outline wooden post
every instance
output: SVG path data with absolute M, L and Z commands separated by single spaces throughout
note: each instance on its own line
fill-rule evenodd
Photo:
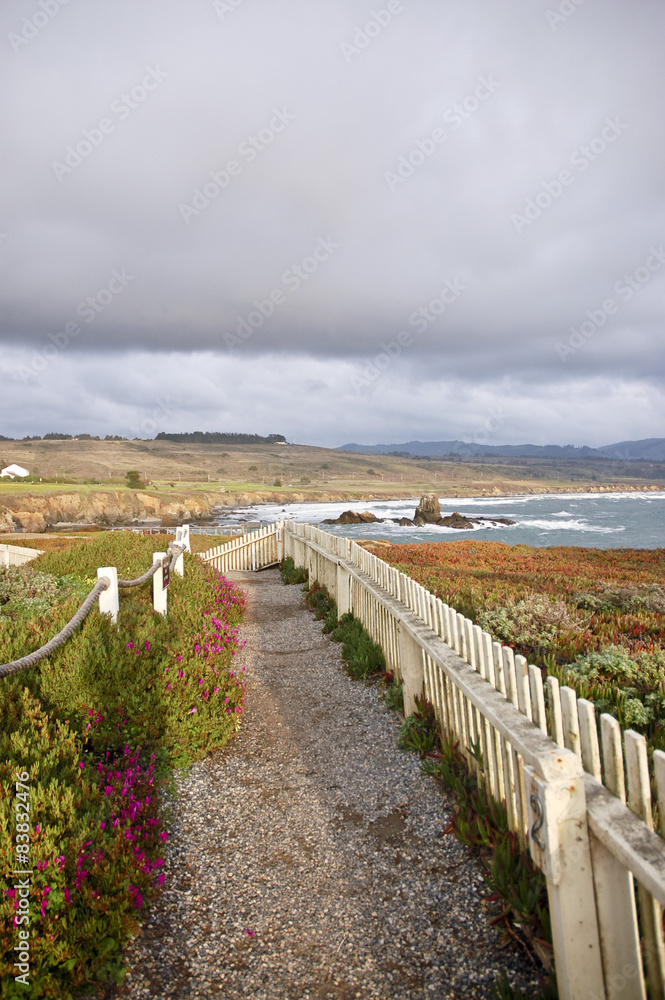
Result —
M 341 562 L 337 564 L 336 585 L 336 600 L 339 619 L 344 614 L 352 611 L 351 602 L 351 576 L 344 564 Z
M 167 553 L 153 553 L 153 563 L 159 563 L 158 567 L 153 576 L 153 607 L 155 612 L 160 614 L 166 617 L 167 611 L 167 591 L 163 585 L 163 573 L 162 564 L 164 559 L 167 558 Z
M 599 931 L 586 810 L 586 799 L 583 770 L 580 761 L 571 753 L 562 752 L 557 759 L 560 771 L 559 779 L 547 780 L 538 776 L 532 767 L 524 765 L 524 792 L 529 811 L 529 845 L 534 862 L 546 875 L 557 979 L 560 1000 L 606 1000 Z
M 119 600 L 118 575 L 116 567 L 106 567 L 97 569 L 97 578 L 106 577 L 110 579 L 111 583 L 110 587 L 99 595 L 99 609 L 101 614 L 110 614 L 113 622 L 116 622 L 119 609 Z
M 174 572 L 178 575 L 182 577 L 184 576 L 184 551 L 181 551 L 174 564 Z M 176 528 L 176 545 L 183 545 L 182 532 L 182 528 Z
M 423 692 L 423 677 L 422 654 L 421 647 L 400 624 L 399 631 L 399 649 L 401 673 L 403 684 L 404 712 L 407 717 L 415 712 L 416 708 L 415 696 L 422 698 Z
M 645 990 L 633 876 L 592 833 L 591 844 L 597 907 L 600 923 L 600 934 L 605 977 L 610 997 L 621 995 L 621 1000 L 644 1000 Z M 606 788 L 625 804 L 625 787 L 620 725 L 617 720 L 608 714 L 602 714 L 601 729 Z
M 184 524 L 176 529 L 176 543 L 184 545 L 186 550 L 191 554 L 190 531 L 190 524 Z

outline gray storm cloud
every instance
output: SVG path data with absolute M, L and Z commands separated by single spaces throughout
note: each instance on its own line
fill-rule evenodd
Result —
M 662 434 L 664 245 L 662 32 L 665 12 L 657 2 L 452 2 L 382 0 L 378 4 L 200 0 L 194 3 L 36 0 L 0 12 L 3 59 L 4 206 L 0 217 L 4 434 L 92 428 L 106 432 L 145 425 L 167 371 L 187 371 L 197 394 L 182 389 L 168 429 L 282 429 L 294 439 L 366 440 L 472 436 L 483 413 L 511 399 L 512 415 L 496 432 L 500 440 L 593 441 Z M 303 419 L 294 385 L 325 406 L 320 420 Z M 193 360 L 204 358 L 215 379 L 202 383 Z M 264 394 L 252 399 L 252 380 Z

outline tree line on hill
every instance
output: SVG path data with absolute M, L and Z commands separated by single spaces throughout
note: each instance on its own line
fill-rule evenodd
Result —
M 279 434 L 272 434 L 265 436 L 251 434 L 195 431 L 186 433 L 171 433 L 159 432 L 153 440 L 164 440 L 176 443 L 201 444 L 265 444 L 286 443 L 286 438 Z M 10 438 L 0 434 L 0 441 L 23 440 L 21 441 L 60 440 L 127 441 L 131 439 L 118 435 L 107 435 L 102 437 L 85 433 L 73 435 L 55 432 L 50 432 L 42 436 L 38 435 L 26 436 L 20 439 Z M 142 440 L 135 437 L 133 440 Z

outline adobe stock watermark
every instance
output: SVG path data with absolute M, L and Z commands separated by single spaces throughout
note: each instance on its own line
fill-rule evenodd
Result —
M 157 89 L 170 74 L 157 67 L 146 67 L 146 72 L 140 82 L 127 91 L 122 92 L 110 105 L 110 112 L 115 118 L 104 116 L 92 129 L 82 129 L 82 138 L 66 147 L 63 161 L 52 160 L 51 167 L 58 181 L 62 182 L 63 178 L 71 173 L 90 157 L 94 150 L 102 145 L 108 136 L 114 132 L 118 121 L 123 121 L 145 102 L 150 93 Z
M 34 12 L 31 17 L 25 16 L 22 19 L 20 32 L 8 32 L 8 39 L 14 53 L 18 53 L 22 48 L 30 43 L 51 21 L 60 11 L 61 7 L 68 5 L 71 0 L 39 0 L 38 5 L 39 9 Z
M 566 23 L 569 18 L 576 12 L 578 8 L 584 4 L 587 0 L 562 0 L 556 10 L 549 9 L 545 12 L 545 16 L 551 27 L 555 30 L 562 24 Z
M 340 49 L 348 65 L 356 55 L 360 55 L 392 22 L 395 16 L 403 13 L 404 8 L 401 0 L 388 0 L 385 7 L 378 10 L 374 9 L 370 11 L 370 19 L 362 25 L 356 25 L 351 43 L 347 42 L 340 43 Z
M 139 424 L 131 426 L 131 430 L 135 438 L 143 435 L 154 436 L 158 430 L 173 414 L 179 405 L 179 401 L 167 396 L 164 400 L 158 397 L 154 401 L 155 404 L 149 416 L 145 417 Z
M 585 313 L 586 319 L 581 322 L 577 328 L 573 326 L 569 327 L 570 334 L 567 343 L 557 342 L 555 349 L 564 364 L 568 356 L 581 349 L 607 322 L 608 318 L 617 314 L 623 303 L 630 301 L 651 279 L 652 275 L 660 270 L 665 264 L 665 247 L 661 246 L 657 248 L 653 246 L 649 248 L 650 253 L 642 264 L 631 273 L 626 273 L 614 284 L 613 289 L 622 302 L 618 302 L 613 298 L 607 298 L 596 309 L 587 309 Z
M 287 294 L 280 288 L 274 288 L 267 294 L 266 298 L 253 300 L 254 309 L 245 316 L 238 315 L 235 333 L 224 332 L 223 340 L 230 351 L 248 340 L 278 308 L 287 302 Z M 289 290 L 294 293 L 318 271 L 322 263 L 328 260 L 340 246 L 329 235 L 326 239 L 319 237 L 311 255 L 306 256 L 299 264 L 294 264 L 282 273 L 281 282 Z
M 410 347 L 414 341 L 413 334 L 407 330 L 401 330 L 396 336 L 395 340 L 380 343 L 381 350 L 362 370 L 362 375 L 354 374 L 351 378 L 351 383 L 357 394 L 369 387 L 400 357 L 404 349 Z M 446 278 L 443 283 L 443 287 L 439 293 L 425 305 L 420 306 L 410 314 L 407 324 L 419 333 L 425 332 L 462 294 L 467 288 L 458 278 L 450 279 Z
M 398 158 L 396 170 L 383 173 L 390 192 L 394 193 L 397 188 L 405 183 L 440 147 L 448 141 L 449 135 L 442 127 L 436 127 L 423 139 L 416 140 L 412 149 Z M 467 95 L 461 102 L 457 102 L 444 112 L 442 120 L 454 130 L 458 129 L 471 117 L 478 112 L 483 103 L 487 101 L 502 84 L 491 75 L 478 77 L 478 83 L 471 94 Z
M 269 122 L 255 133 L 248 136 L 238 145 L 236 152 L 243 160 L 230 159 L 221 170 L 209 172 L 209 179 L 199 187 L 194 188 L 191 204 L 180 203 L 178 209 L 185 223 L 189 224 L 192 217 L 197 217 L 230 185 L 232 178 L 240 175 L 245 167 L 255 161 L 257 156 L 273 142 L 276 136 L 284 131 L 296 117 L 285 108 L 273 108 L 273 113 Z
M 527 200 L 522 214 L 516 213 L 511 214 L 511 220 L 518 234 L 531 225 L 556 201 L 561 197 L 565 189 L 574 183 L 576 175 L 567 169 L 562 169 L 553 180 L 541 182 L 541 190 L 534 197 Z M 614 120 L 606 117 L 604 126 L 598 136 L 594 137 L 590 142 L 575 149 L 569 158 L 569 163 L 576 168 L 578 175 L 583 173 L 628 129 L 628 125 L 615 116 Z
M 68 347 L 70 343 L 80 335 L 83 329 L 81 323 L 73 319 L 65 323 L 61 329 L 47 334 L 49 342 L 38 351 L 34 351 L 32 355 L 30 365 L 18 365 L 15 371 L 15 376 L 26 384 L 43 372 L 58 355 Z M 136 276 L 128 273 L 125 267 L 112 270 L 110 278 L 106 285 L 87 297 L 78 304 L 75 311 L 76 316 L 81 318 L 85 324 L 91 324 L 129 284 Z
M 223 21 L 226 15 L 232 13 L 245 2 L 243 0 L 212 0 L 213 7 L 217 14 L 219 19 Z
M 482 446 L 488 444 L 490 435 L 496 433 L 505 424 L 506 420 L 503 411 L 499 408 L 490 407 L 483 421 L 474 431 L 471 439 L 473 443 Z

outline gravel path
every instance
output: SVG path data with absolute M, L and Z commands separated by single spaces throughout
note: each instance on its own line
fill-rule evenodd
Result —
M 135 998 L 202 997 L 260 1000 L 319 1000 L 443 998 L 488 998 L 495 975 L 504 970 L 512 980 L 526 986 L 533 974 L 519 950 L 501 949 L 499 932 L 490 926 L 482 897 L 487 894 L 478 864 L 452 836 L 443 836 L 450 805 L 434 781 L 421 775 L 417 758 L 396 749 L 398 718 L 386 710 L 373 689 L 350 680 L 340 666 L 340 647 L 328 639 L 306 608 L 300 588 L 283 586 L 275 569 L 256 574 L 230 574 L 249 591 L 249 608 L 243 631 L 249 690 L 241 734 L 228 749 L 197 764 L 180 783 L 165 869 L 165 889 L 127 954 L 130 972 L 114 996 Z

